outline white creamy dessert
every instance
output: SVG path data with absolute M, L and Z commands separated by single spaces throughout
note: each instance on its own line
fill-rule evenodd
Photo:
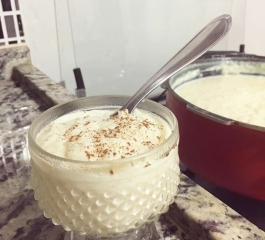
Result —
M 102 236 L 117 235 L 124 233 L 132 229 L 141 227 L 144 223 L 156 220 L 160 214 L 166 212 L 170 203 L 174 201 L 179 182 L 178 133 L 177 127 L 173 130 L 166 121 L 154 114 L 146 111 L 135 109 L 131 115 L 124 110 L 114 117 L 109 117 L 116 110 L 94 110 L 73 112 L 60 117 L 44 127 L 37 135 L 36 142 L 45 150 L 59 157 L 72 159 L 72 161 L 58 160 L 54 157 L 39 155 L 33 150 L 31 151 L 32 161 L 32 187 L 35 192 L 35 197 L 45 216 L 52 219 L 53 223 L 63 226 L 67 230 L 77 231 L 82 234 L 98 234 Z
M 235 120 L 251 124 L 265 127 L 265 77 L 261 76 L 245 75 L 220 75 L 211 77 L 203 78 L 188 82 L 175 89 L 175 92 L 184 99 L 193 104 L 201 108 L 224 117 Z
M 147 151 L 159 145 L 166 140 L 171 133 L 169 126 L 160 117 L 137 109 L 130 115 L 127 110 L 118 112 L 118 115 L 110 117 L 116 110 L 95 110 L 74 112 L 63 116 L 57 119 L 45 127 L 37 136 L 36 141 L 44 150 L 57 156 L 63 157 L 68 159 L 89 161 L 112 160 L 133 156 Z

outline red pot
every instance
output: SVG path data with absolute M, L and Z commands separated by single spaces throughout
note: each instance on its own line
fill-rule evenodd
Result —
M 191 104 L 177 94 L 174 90 L 175 89 L 188 81 L 195 80 L 204 77 L 223 74 L 224 70 L 229 74 L 239 73 L 238 69 L 232 69 L 231 66 L 241 66 L 240 73 L 247 74 L 264 74 L 265 58 L 258 56 L 234 53 L 218 55 L 216 54 L 207 56 L 195 62 L 181 71 L 168 81 L 167 85 L 166 106 L 176 115 L 179 125 L 180 136 L 179 153 L 180 159 L 191 171 L 212 183 L 224 188 L 243 195 L 258 199 L 265 200 L 265 128 L 225 118 L 197 107 Z

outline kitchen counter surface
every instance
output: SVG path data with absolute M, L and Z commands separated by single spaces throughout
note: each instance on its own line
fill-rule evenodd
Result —
M 56 104 L 68 101 L 75 98 L 64 88 L 50 79 L 33 66 L 29 64 L 24 64 L 19 66 L 14 69 L 11 81 L 1 81 L 0 90 L 0 117 L 1 141 L 0 152 L 1 156 L 0 169 L 0 239 L 6 240 L 13 239 L 63 239 L 64 231 L 60 226 L 54 226 L 49 219 L 46 219 L 38 208 L 36 202 L 33 197 L 33 192 L 30 187 L 29 181 L 30 169 L 26 135 L 29 125 L 34 118 L 44 110 Z M 159 239 L 200 240 L 200 239 L 229 240 L 243 239 L 256 240 L 265 240 L 265 233 L 191 180 L 181 173 L 181 181 L 178 194 L 175 201 L 170 207 L 168 213 L 164 214 L 156 224 L 159 234 Z

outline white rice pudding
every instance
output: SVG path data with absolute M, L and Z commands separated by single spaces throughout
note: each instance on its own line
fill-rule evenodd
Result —
M 45 127 L 41 131 L 37 136 L 36 141 L 44 150 L 57 156 L 75 160 L 92 161 L 113 160 L 133 156 L 148 151 L 164 142 L 172 132 L 164 120 L 155 115 L 136 109 L 132 114 L 128 114 L 127 110 L 118 112 L 118 116 L 110 117 L 114 110 L 102 110 L 80 111 L 71 113 L 63 116 L 57 119 Z
M 193 104 L 201 108 L 224 117 L 242 122 L 265 127 L 265 77 L 249 75 L 219 75 L 221 76 L 216 76 L 198 79 L 186 83 L 175 89 L 175 92 L 184 99 Z
M 168 144 L 163 144 L 172 134 L 173 129 L 160 117 L 149 112 L 135 109 L 131 115 L 122 110 L 116 117 L 109 117 L 115 110 L 100 110 L 78 111 L 61 116 L 43 128 L 37 136 L 36 141 L 46 151 L 60 157 L 73 160 L 71 161 L 59 161 L 50 157 L 46 159 L 32 151 L 32 186 L 35 191 L 35 196 L 45 216 L 52 219 L 53 223 L 61 225 L 67 230 L 77 231 L 82 234 L 98 234 L 105 236 L 120 234 L 132 229 L 141 227 L 144 223 L 156 220 L 160 214 L 168 211 L 168 205 L 174 201 L 179 181 L 178 137 L 174 131 L 175 140 Z

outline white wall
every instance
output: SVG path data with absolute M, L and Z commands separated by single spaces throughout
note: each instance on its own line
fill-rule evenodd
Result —
M 23 0 L 19 2 L 21 10 L 22 16 L 23 26 L 25 31 L 26 39 L 27 44 L 30 49 L 31 53 L 32 63 L 41 70 L 53 79 L 59 82 L 60 78 L 58 60 L 58 56 L 56 36 L 56 30 L 54 14 L 53 0 L 33 0 L 23 1 Z
M 247 7 L 246 16 L 246 26 L 245 24 L 246 29 L 245 33 L 246 51 L 248 52 L 260 55 L 265 55 L 265 16 L 264 12 L 265 8 L 265 1 L 263 0 L 248 0 L 247 2 L 246 9 Z
M 265 6 L 265 1 L 261 0 L 140 0 L 129 1 L 123 0 L 116 1 L 96 0 L 69 0 L 70 12 L 72 18 L 74 41 L 72 43 L 70 22 L 66 0 L 56 0 L 54 9 L 54 0 L 29 0 L 20 2 L 27 42 L 31 52 L 33 64 L 53 79 L 57 81 L 65 80 L 67 88 L 74 93 L 75 82 L 72 70 L 75 66 L 73 44 L 76 55 L 76 63 L 82 70 L 88 95 L 107 94 L 132 94 L 203 27 L 211 20 L 217 16 L 226 13 L 231 14 L 233 18 L 233 26 L 228 36 L 214 48 L 217 50 L 238 50 L 240 44 L 245 43 L 247 52 L 265 55 L 265 48 L 259 39 L 264 39 L 265 17 L 262 11 Z M 56 26 L 58 30 L 60 56 L 58 52 Z

